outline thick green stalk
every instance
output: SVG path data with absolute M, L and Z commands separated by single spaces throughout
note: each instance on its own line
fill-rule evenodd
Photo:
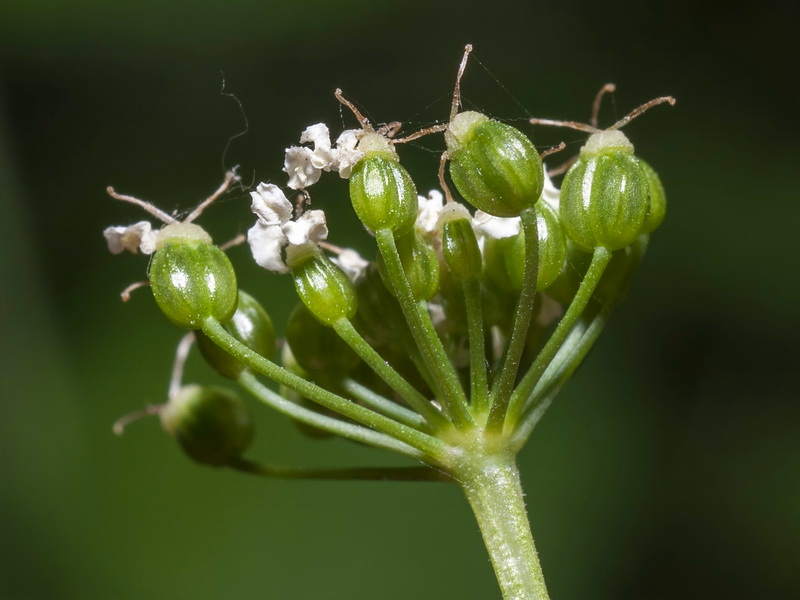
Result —
M 493 566 L 504 600 L 548 600 L 548 595 L 526 512 L 518 471 L 513 456 L 505 454 L 474 458 L 454 472 L 454 476 L 462 487 L 475 515 Z
M 447 449 L 446 444 L 440 440 L 401 424 L 378 413 L 360 406 L 327 390 L 291 373 L 247 347 L 234 337 L 213 317 L 208 317 L 203 322 L 203 332 L 215 343 L 249 368 L 319 404 L 367 426 L 390 436 L 422 451 L 434 460 L 444 456 Z
M 473 424 L 466 397 L 454 369 L 434 328 L 429 315 L 423 303 L 419 303 L 415 300 L 398 253 L 393 232 L 388 229 L 382 229 L 375 232 L 377 243 L 394 291 L 416 343 L 430 371 L 438 397 L 444 405 L 447 413 L 457 427 L 462 428 Z

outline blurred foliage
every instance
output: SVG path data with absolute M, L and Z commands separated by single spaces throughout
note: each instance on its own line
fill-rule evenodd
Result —
M 533 527 L 551 593 L 555 598 L 798 598 L 800 466 L 798 395 L 798 188 L 796 2 L 695 3 L 617 1 L 380 2 L 361 0 L 106 2 L 102 0 L 3 0 L 0 9 L 0 317 L 0 595 L 5 598 L 494 598 L 497 586 L 466 503 L 455 488 L 430 484 L 265 481 L 193 465 L 152 420 L 134 425 L 120 440 L 110 434 L 115 417 L 165 397 L 173 348 L 180 336 L 141 290 L 124 306 L 115 294 L 146 271 L 143 257 L 109 256 L 100 232 L 104 226 L 138 221 L 143 215 L 104 196 L 107 184 L 170 209 L 190 207 L 219 183 L 225 167 L 238 164 L 245 180 L 283 182 L 282 153 L 306 125 L 319 121 L 353 126 L 331 95 L 340 86 L 377 121 L 403 120 L 409 129 L 446 117 L 456 64 L 466 41 L 477 48 L 464 83 L 465 103 L 522 127 L 528 116 L 587 119 L 594 92 L 610 80 L 619 88 L 601 116 L 606 124 L 652 96 L 676 95 L 676 109 L 658 108 L 626 129 L 639 154 L 658 170 L 669 194 L 668 220 L 655 235 L 634 288 L 585 366 L 543 421 L 521 459 Z M 284 419 L 261 409 L 254 455 L 289 464 L 397 464 L 399 459 L 337 440 L 312 443 Z M 280 324 L 292 306 L 290 281 L 258 270 L 241 247 L 231 252 L 245 289 L 260 298 Z M 345 187 L 332 178 L 313 197 L 330 215 L 332 239 L 366 247 L 367 238 L 346 207 Z M 250 227 L 249 197 L 240 191 L 208 212 L 203 222 L 220 242 Z M 402 154 L 421 191 L 434 186 L 440 140 L 427 139 Z M 540 148 L 564 139 L 574 151 L 582 134 L 527 127 Z M 189 381 L 219 381 L 196 357 L 190 364 Z

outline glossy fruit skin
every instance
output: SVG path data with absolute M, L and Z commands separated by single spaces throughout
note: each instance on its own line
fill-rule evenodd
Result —
M 655 171 L 645 160 L 638 159 L 644 171 L 649 185 L 650 195 L 650 210 L 641 233 L 649 234 L 660 226 L 664 219 L 666 214 L 666 196 L 664 188 L 659 177 Z
M 408 172 L 399 162 L 396 156 L 385 152 L 370 152 L 353 167 L 349 186 L 351 202 L 358 217 L 370 231 L 388 229 L 399 235 L 407 233 L 413 228 L 418 213 L 418 200 L 416 188 Z
M 250 349 L 269 359 L 274 358 L 276 351 L 276 339 L 274 326 L 268 314 L 260 303 L 254 297 L 239 289 L 238 305 L 233 317 L 222 324 L 228 332 Z M 243 364 L 212 342 L 202 331 L 198 330 L 195 334 L 197 346 L 205 360 L 222 375 L 231 379 L 237 379 L 245 368 Z
M 522 210 L 535 204 L 541 195 L 544 181 L 541 159 L 532 142 L 521 132 L 515 128 L 497 121 L 486 120 L 477 122 L 470 127 L 460 141 L 461 147 L 449 151 L 451 177 L 460 194 L 474 207 L 495 216 L 508 217 L 518 216 Z
M 224 323 L 233 316 L 237 306 L 238 292 L 235 272 L 227 256 L 217 246 L 203 241 L 184 241 L 174 238 L 154 253 L 148 273 L 151 287 L 158 306 L 173 323 L 183 328 L 195 330 L 201 328 L 204 320 L 210 316 Z
M 459 218 L 446 221 L 442 227 L 442 248 L 445 261 L 453 277 L 459 281 L 479 277 L 482 269 L 482 258 L 473 227 L 469 219 L 465 218 Z
M 254 426 L 249 411 L 243 401 L 231 391 L 221 387 L 203 387 L 196 385 L 186 385 L 168 403 L 160 413 L 163 428 L 178 441 L 188 455 L 197 462 L 212 466 L 223 466 L 241 455 L 250 445 L 254 437 Z
M 613 251 L 621 249 L 633 243 L 641 232 L 650 209 L 650 192 L 646 174 L 639 161 L 630 150 L 611 147 L 595 152 L 583 152 L 564 177 L 560 199 L 560 216 L 565 229 L 570 238 L 584 250 L 591 251 L 598 246 Z
M 414 299 L 418 301 L 422 300 L 429 301 L 439 292 L 439 260 L 435 249 L 415 230 L 396 239 L 397 248 L 402 266 L 409 283 Z M 378 266 L 385 285 L 392 292 L 393 287 L 386 271 L 382 256 L 378 261 Z
M 291 271 L 298 295 L 307 308 L 319 321 L 328 326 L 332 326 L 340 319 L 352 319 L 356 313 L 358 305 L 355 289 L 352 283 L 345 273 L 327 258 L 317 251 L 311 258 L 291 267 Z

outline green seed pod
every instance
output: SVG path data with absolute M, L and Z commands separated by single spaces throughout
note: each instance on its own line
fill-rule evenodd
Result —
M 176 325 L 189 329 L 200 329 L 205 318 L 212 317 L 221 322 L 229 321 L 236 309 L 238 292 L 235 272 L 227 256 L 218 247 L 213 245 L 207 233 L 197 225 L 179 223 L 168 225 L 160 232 L 158 246 L 149 268 L 149 280 L 156 302 L 164 314 Z
M 439 266 L 438 257 L 434 248 L 424 240 L 416 229 L 406 235 L 397 238 L 396 243 L 402 266 L 408 280 L 415 299 L 428 301 L 434 297 L 438 291 L 439 285 Z M 393 289 L 382 258 L 379 258 L 378 265 L 380 272 L 386 286 L 389 290 Z
M 359 309 L 356 315 L 356 326 L 360 333 L 374 346 L 399 344 L 403 336 L 410 336 L 410 332 L 397 299 L 392 294 L 384 283 L 377 267 L 373 264 L 368 269 L 365 276 L 356 282 Z
M 178 441 L 188 455 L 197 462 L 213 466 L 223 466 L 241 455 L 252 442 L 254 435 L 254 427 L 248 408 L 239 397 L 229 390 L 218 387 L 203 387 L 196 385 L 188 385 L 181 388 L 177 394 L 167 403 L 159 414 L 164 429 Z
M 226 330 L 241 342 L 252 350 L 269 359 L 273 358 L 275 354 L 275 332 L 273 324 L 268 314 L 259 302 L 244 291 L 239 290 L 238 306 L 232 318 L 223 324 Z M 206 361 L 222 375 L 231 379 L 237 379 L 245 368 L 243 364 L 222 349 L 209 339 L 202 331 L 195 331 L 195 337 L 199 350 Z
M 416 188 L 409 174 L 400 164 L 395 150 L 384 137 L 377 134 L 366 134 L 359 143 L 359 149 L 365 152 L 365 156 L 353 168 L 349 186 L 351 202 L 358 217 L 367 228 L 374 231 L 386 228 L 399 235 L 405 234 L 413 228 L 418 213 L 418 200 Z
M 537 204 L 537 215 L 538 249 L 539 259 L 537 281 L 537 290 L 542 291 L 550 287 L 560 274 L 563 268 L 566 257 L 566 237 L 561 226 L 560 220 L 557 214 L 550 205 L 544 202 Z M 509 243 L 501 244 L 501 250 L 511 286 L 514 291 L 522 290 L 524 273 L 526 245 L 523 230 L 518 235 L 508 238 Z
M 453 277 L 460 281 L 480 276 L 482 268 L 482 258 L 469 214 L 465 208 L 459 204 L 452 203 L 447 205 L 455 207 L 442 213 L 440 224 L 442 231 L 442 249 L 446 263 Z
M 345 273 L 333 263 L 319 252 L 315 251 L 310 257 L 298 264 L 297 262 L 290 263 L 291 271 L 295 284 L 296 291 L 302 301 L 318 320 L 328 326 L 333 326 L 340 318 L 352 319 L 356 312 L 358 304 L 354 286 Z
M 492 120 L 477 112 L 469 111 L 458 114 L 450 124 L 445 136 L 450 162 L 450 174 L 457 189 L 466 200 L 475 207 L 494 216 L 505 217 L 518 216 L 524 208 L 533 206 L 541 195 L 544 179 L 541 159 L 533 144 L 522 132 L 511 126 Z
M 299 366 L 306 371 L 316 376 L 324 373 L 326 379 L 339 377 L 347 375 L 359 363 L 360 359 L 332 328 L 323 325 L 305 305 L 299 303 L 290 315 L 286 328 L 286 339 L 294 358 Z
M 664 188 L 657 174 L 650 165 L 643 160 L 639 159 L 640 164 L 644 171 L 649 184 L 650 196 L 650 210 L 641 233 L 649 234 L 660 226 L 665 217 L 666 211 L 666 197 Z
M 552 298 L 561 304 L 568 305 L 574 297 L 586 272 L 591 261 L 591 255 L 577 246 L 572 240 L 566 237 L 566 257 L 562 271 L 558 277 L 548 289 L 547 294 Z
M 593 134 L 581 150 L 580 157 L 565 176 L 561 189 L 560 208 L 562 222 L 569 236 L 581 247 L 590 251 L 597 247 L 604 247 L 612 251 L 626 247 L 635 241 L 641 232 L 650 210 L 650 194 L 648 180 L 639 160 L 633 154 L 633 146 L 621 132 L 612 130 Z

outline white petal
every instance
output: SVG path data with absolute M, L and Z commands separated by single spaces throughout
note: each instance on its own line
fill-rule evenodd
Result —
M 438 223 L 443 207 L 443 194 L 437 190 L 430 190 L 428 197 L 418 196 L 418 214 L 416 222 L 416 227 L 421 233 L 428 234 L 435 234 L 438 230 Z
M 301 143 L 313 142 L 314 149 L 310 157 L 311 163 L 315 168 L 325 170 L 330 170 L 335 159 L 331 148 L 330 133 L 328 128 L 323 122 L 307 127 L 302 133 L 300 139 Z
M 279 225 L 265 225 L 261 221 L 257 221 L 255 225 L 248 231 L 248 242 L 250 246 L 252 255 L 257 263 L 262 267 L 269 270 L 280 273 L 287 273 L 288 269 L 282 258 L 281 250 L 288 242 Z
M 286 149 L 285 162 L 283 170 L 289 175 L 289 181 L 287 185 L 291 188 L 296 190 L 305 188 L 316 183 L 319 179 L 323 168 L 315 164 L 316 157 L 310 148 L 294 146 Z
M 106 239 L 109 249 L 112 253 L 117 254 L 127 250 L 135 254 L 139 249 L 145 254 L 152 254 L 155 250 L 157 234 L 153 231 L 150 222 L 142 221 L 129 226 L 117 226 L 109 227 L 104 230 L 103 234 Z
M 308 243 L 316 243 L 327 238 L 328 232 L 325 215 L 322 210 L 313 210 L 305 213 L 296 221 L 290 221 L 283 226 L 283 231 L 290 244 L 298 246 Z
M 340 176 L 345 179 L 349 178 L 356 163 L 363 158 L 364 152 L 356 149 L 359 141 L 364 132 L 361 130 L 344 130 L 336 140 L 336 147 L 333 151 L 333 161 L 329 170 L 337 170 Z
M 331 258 L 332 262 L 341 268 L 350 279 L 354 283 L 364 276 L 370 263 L 366 260 L 356 251 L 352 249 L 344 249 L 336 256 Z
M 279 187 L 273 184 L 260 183 L 257 187 L 256 191 L 251 193 L 252 202 L 251 207 L 252 212 L 256 214 L 264 225 L 280 225 L 290 220 L 293 213 L 292 205 Z
M 505 218 L 497 217 L 488 214 L 478 209 L 473 218 L 473 226 L 477 234 L 496 239 L 510 237 L 518 234 L 520 229 L 520 217 Z
M 547 169 L 544 167 L 544 185 L 541 198 L 551 206 L 554 210 L 558 211 L 560 202 L 560 190 L 555 185 L 547 173 Z

